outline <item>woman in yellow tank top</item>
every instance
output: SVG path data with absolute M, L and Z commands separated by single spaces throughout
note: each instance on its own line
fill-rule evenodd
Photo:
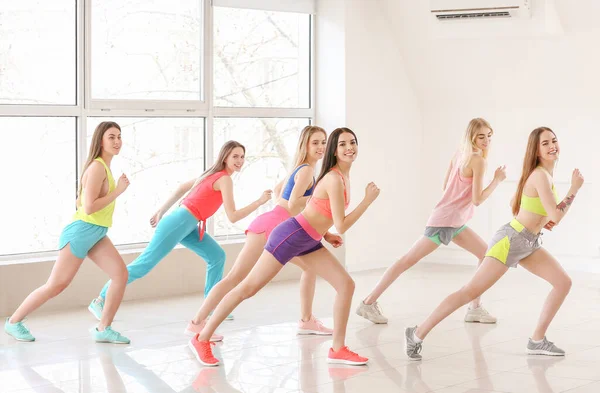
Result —
M 547 281 L 552 287 L 543 307 L 537 326 L 526 347 L 526 353 L 532 355 L 564 356 L 565 352 L 546 339 L 546 331 L 570 290 L 571 280 L 558 261 L 541 246 L 541 232 L 543 228 L 550 230 L 564 218 L 584 180 L 578 169 L 573 170 L 570 190 L 561 202 L 557 196 L 553 183 L 553 171 L 560 152 L 558 141 L 554 132 L 545 126 L 533 130 L 530 134 L 521 176 L 512 205 L 513 220 L 499 229 L 490 242 L 485 259 L 469 283 L 446 298 L 420 326 L 410 327 L 405 330 L 406 353 L 411 360 L 421 360 L 422 341 L 436 325 L 460 307 L 482 294 L 506 273 L 509 267 L 515 267 L 519 264 L 532 273 Z
M 65 289 L 71 282 L 86 256 L 96 263 L 109 276 L 113 283 L 108 293 L 102 318 L 96 329 L 91 332 L 96 342 L 129 343 L 128 339 L 112 329 L 111 324 L 122 299 L 128 277 L 124 261 L 106 234 L 111 225 L 116 198 L 126 190 L 129 184 L 127 177 L 123 174 L 116 185 L 109 167 L 113 157 L 119 153 L 122 145 L 120 125 L 113 122 L 102 122 L 97 126 L 93 135 L 88 158 L 84 166 L 77 199 L 77 209 L 72 222 L 63 229 L 60 237 L 58 258 L 46 283 L 32 292 L 5 323 L 5 331 L 19 341 L 36 341 L 22 321 L 25 317 Z

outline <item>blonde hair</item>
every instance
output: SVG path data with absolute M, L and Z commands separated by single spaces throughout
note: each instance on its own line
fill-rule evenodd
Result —
M 245 154 L 246 150 L 244 146 L 240 143 L 234 140 L 230 140 L 223 145 L 215 162 L 212 166 L 199 176 L 199 177 L 195 182 L 190 190 L 190 191 L 196 186 L 203 180 L 211 175 L 224 170 L 226 166 L 225 162 L 231 153 L 235 148 L 242 148 Z
M 469 122 L 468 126 L 465 131 L 461 145 L 460 150 L 460 166 L 462 167 L 466 166 L 469 162 L 474 149 L 479 149 L 476 145 L 476 139 L 479 132 L 484 128 L 488 128 L 493 134 L 493 130 L 490 125 L 485 119 L 479 118 L 474 118 Z M 487 151 L 483 149 L 482 154 L 483 158 L 487 158 Z
M 526 181 L 539 164 L 539 158 L 538 154 L 539 152 L 540 136 L 542 132 L 549 131 L 556 137 L 554 131 L 547 127 L 540 127 L 535 129 L 530 133 L 523 163 L 522 172 L 517 188 L 515 196 L 512 202 L 512 212 L 515 217 L 519 212 L 521 204 L 521 198 Z
M 121 127 L 115 122 L 110 121 L 100 122 L 96 128 L 93 134 L 92 139 L 89 150 L 88 156 L 82 170 L 79 183 L 78 191 L 77 195 L 80 196 L 82 190 L 83 176 L 86 171 L 93 161 L 101 155 L 102 151 L 102 140 L 105 132 L 112 128 L 115 128 L 121 131 Z

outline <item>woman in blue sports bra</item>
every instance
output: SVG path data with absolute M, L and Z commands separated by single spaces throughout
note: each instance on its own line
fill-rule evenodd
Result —
M 532 273 L 547 281 L 553 288 L 547 297 L 536 327 L 526 346 L 526 353 L 530 355 L 564 356 L 566 352 L 546 339 L 546 331 L 570 290 L 571 280 L 560 264 L 548 251 L 541 247 L 541 232 L 543 228 L 550 230 L 564 218 L 584 181 L 583 177 L 578 169 L 573 170 L 570 190 L 561 202 L 553 185 L 553 170 L 558 159 L 560 150 L 555 133 L 547 127 L 541 127 L 533 130 L 530 134 L 521 176 L 515 196 L 511 203 L 514 219 L 500 228 L 490 242 L 485 258 L 470 282 L 446 298 L 420 326 L 410 327 L 405 330 L 405 346 L 408 357 L 412 360 L 421 360 L 422 341 L 436 325 L 460 307 L 482 294 L 504 275 L 509 267 L 515 267 L 519 264 Z
M 264 248 L 271 231 L 282 222 L 293 216 L 298 214 L 303 210 L 312 194 L 315 186 L 314 172 L 316 163 L 323 157 L 326 145 L 327 137 L 326 132 L 322 128 L 315 126 L 308 126 L 302 129 L 294 161 L 294 169 L 289 176 L 275 187 L 275 194 L 278 200 L 274 209 L 257 217 L 249 226 L 246 232 L 246 241 L 231 270 L 209 293 L 195 317 L 191 322 L 194 326 L 194 331 L 202 328 L 209 315 L 229 292 L 247 276 L 258 260 Z M 301 318 L 298 324 L 298 334 L 331 335 L 333 331 L 325 326 L 312 315 L 312 306 L 315 290 L 316 275 L 303 269 L 300 288 L 301 302 Z M 336 235 L 329 234 L 324 238 L 335 247 L 341 246 L 342 238 Z

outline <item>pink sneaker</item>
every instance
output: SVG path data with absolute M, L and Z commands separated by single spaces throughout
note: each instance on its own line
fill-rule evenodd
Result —
M 297 335 L 333 335 L 333 330 L 324 326 L 321 321 L 320 321 L 313 316 L 311 316 L 310 320 L 306 322 L 302 320 L 299 321 L 298 326 Z
M 192 336 L 199 334 L 200 334 L 206 323 L 206 321 L 202 321 L 201 323 L 196 325 L 191 321 L 190 321 L 187 326 L 184 332 L 185 335 Z M 221 335 L 215 333 L 211 336 L 210 341 L 213 342 L 218 342 L 222 341 L 224 337 Z
M 359 356 L 359 355 L 349 350 L 347 346 L 346 346 L 339 349 L 341 350 L 335 351 L 331 348 L 330 348 L 327 362 L 330 363 L 346 364 L 351 365 L 366 365 L 368 362 L 368 358 Z
M 208 341 L 198 341 L 198 333 L 189 341 L 188 346 L 195 356 L 200 363 L 206 366 L 217 366 L 220 364 L 219 360 L 215 358 L 212 352 L 211 345 L 216 345 Z

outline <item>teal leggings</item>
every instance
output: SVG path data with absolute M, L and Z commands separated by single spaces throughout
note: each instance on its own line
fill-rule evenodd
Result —
M 207 262 L 206 280 L 204 293 L 205 298 L 210 291 L 222 278 L 226 256 L 224 251 L 212 237 L 205 233 L 201 242 L 199 238 L 198 221 L 186 208 L 179 207 L 170 214 L 160 220 L 153 237 L 143 253 L 127 266 L 129 275 L 128 284 L 146 275 L 179 243 L 196 253 Z M 111 281 L 105 284 L 99 296 L 104 299 Z

